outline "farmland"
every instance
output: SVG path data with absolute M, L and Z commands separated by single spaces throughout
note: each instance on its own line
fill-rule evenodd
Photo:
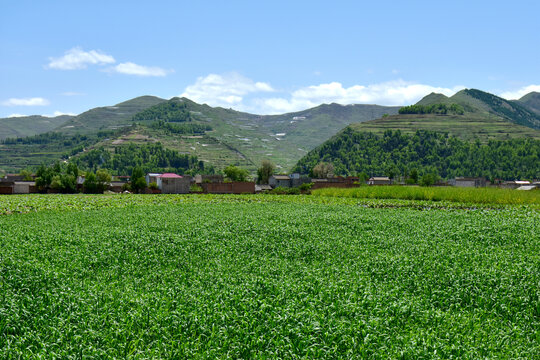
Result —
M 446 206 L 437 209 L 429 204 L 452 204 L 406 200 L 363 199 L 316 196 L 36 196 L 0 197 L 0 331 L 0 357 L 101 358 L 340 358 L 538 358 L 540 354 L 540 238 L 539 233 L 540 213 L 535 207 L 502 205 L 481 208 Z

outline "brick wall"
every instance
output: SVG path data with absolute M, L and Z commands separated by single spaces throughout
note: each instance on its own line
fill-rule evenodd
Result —
M 251 193 L 255 193 L 255 182 L 231 182 L 229 183 L 206 183 L 200 184 L 205 193 L 226 194 L 236 194 Z

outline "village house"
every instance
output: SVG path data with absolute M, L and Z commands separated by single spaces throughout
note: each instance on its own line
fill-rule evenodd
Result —
M 392 184 L 392 180 L 388 177 L 370 177 L 367 183 L 369 185 L 390 185 Z
M 263 192 L 272 190 L 272 188 L 271 186 L 266 184 L 262 184 L 258 185 L 256 183 L 255 188 L 255 193 L 263 193 Z
M 522 180 L 516 180 L 512 181 L 507 181 L 503 182 L 500 186 L 502 188 L 512 189 L 516 189 L 522 186 L 524 186 L 531 185 L 530 181 Z
M 110 191 L 117 193 L 121 193 L 123 190 L 126 183 L 119 181 L 111 181 L 109 185 L 109 191 Z
M 28 194 L 36 192 L 36 186 L 34 181 L 2 181 L 0 184 L 0 194 Z
M 223 175 L 214 174 L 210 175 L 206 175 L 196 174 L 194 178 L 195 183 L 200 186 L 203 183 L 220 183 L 224 181 L 224 179 Z
M 184 194 L 189 193 L 191 184 L 191 176 L 182 176 L 172 173 L 165 173 L 157 176 L 157 185 L 161 192 L 167 194 Z
M 160 173 L 147 173 L 145 177 L 146 182 L 149 186 L 150 183 L 156 183 L 157 185 L 158 177 L 162 174 Z
M 291 186 L 291 178 L 287 175 L 274 175 L 270 176 L 268 181 L 269 185 L 273 188 L 279 187 L 290 188 Z
M 484 187 L 487 185 L 487 181 L 485 178 L 481 177 L 457 177 L 454 179 L 449 181 L 448 184 L 453 186 L 460 187 Z

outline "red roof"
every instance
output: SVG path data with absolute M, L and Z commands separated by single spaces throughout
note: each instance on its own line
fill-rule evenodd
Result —
M 159 178 L 182 178 L 182 176 L 172 173 L 164 173 L 159 176 Z

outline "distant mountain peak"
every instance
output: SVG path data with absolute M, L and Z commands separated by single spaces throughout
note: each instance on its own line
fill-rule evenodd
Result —
M 437 93 L 433 92 L 423 98 L 416 104 L 421 105 L 431 105 L 439 103 L 446 103 L 448 99 L 449 98 L 445 95 L 440 93 Z
M 540 115 L 540 92 L 532 92 L 527 94 L 518 100 L 517 101 L 530 110 L 534 112 L 538 115 Z

